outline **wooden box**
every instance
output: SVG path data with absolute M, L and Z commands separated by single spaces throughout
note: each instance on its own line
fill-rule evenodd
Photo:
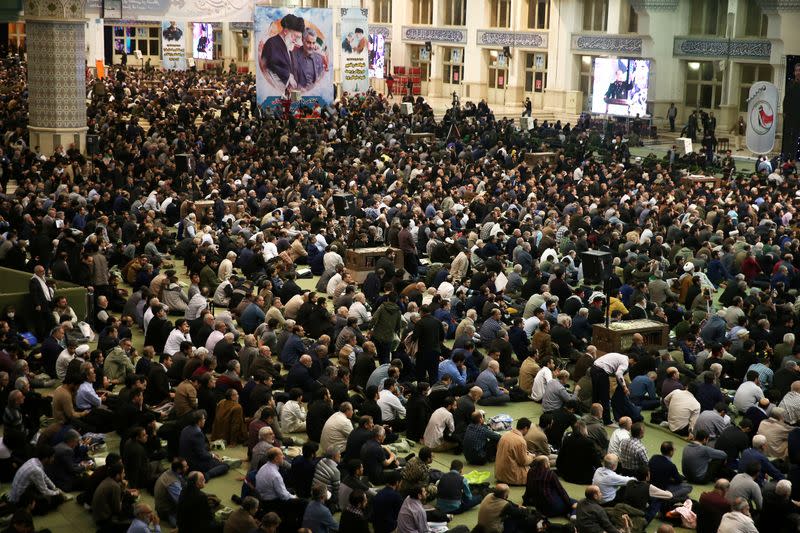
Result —
M 650 320 L 635 320 L 627 321 L 612 322 L 607 329 L 605 324 L 593 324 L 593 330 L 592 343 L 597 347 L 598 351 L 605 353 L 612 352 L 625 353 L 631 348 L 633 335 L 639 332 L 644 338 L 644 344 L 647 349 L 654 349 L 658 350 L 667 348 L 669 337 L 669 329 L 666 324 Z
M 433 143 L 435 140 L 435 135 L 432 133 L 410 133 L 406 135 L 406 140 L 407 144 L 414 144 L 417 142 L 426 142 Z
M 525 153 L 525 161 L 526 165 L 530 166 L 534 166 L 540 163 L 551 164 L 555 159 L 555 152 L 536 152 L 532 153 Z
M 721 178 L 715 176 L 695 175 L 684 176 L 683 180 L 687 180 L 692 182 L 695 184 L 703 184 L 704 187 L 706 183 L 707 184 L 713 184 L 714 189 L 720 188 L 721 184 Z
M 209 200 L 199 200 L 194 203 L 194 211 L 197 217 L 198 221 L 202 220 L 207 213 L 211 213 L 213 209 L 213 201 Z M 225 205 L 232 211 L 230 212 L 235 212 L 235 201 L 231 200 L 224 200 Z
M 345 260 L 345 266 L 351 273 L 354 279 L 358 284 L 363 283 L 369 273 L 375 270 L 375 265 L 379 259 L 386 256 L 388 251 L 392 250 L 396 253 L 394 263 L 396 267 L 402 269 L 404 264 L 402 251 L 396 248 L 386 247 L 377 247 L 373 248 L 364 248 L 346 251 Z

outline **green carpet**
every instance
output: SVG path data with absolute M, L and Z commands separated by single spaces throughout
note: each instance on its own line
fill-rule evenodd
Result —
M 35 520 L 36 529 L 48 528 L 55 533 L 72 531 L 94 531 L 95 527 L 90 513 L 73 500 L 63 504 L 57 510 Z M 247 461 L 239 468 L 231 471 L 225 476 L 211 480 L 206 487 L 206 492 L 216 494 L 220 498 L 225 506 L 236 507 L 230 500 L 231 494 L 239 494 L 241 486 L 241 478 L 245 475 L 247 468 Z M 647 424 L 644 441 L 650 455 L 659 452 L 661 443 L 666 440 L 674 441 L 676 450 L 674 461 L 680 467 L 681 457 L 685 441 L 660 427 Z M 487 418 L 502 413 L 512 416 L 515 420 L 525 416 L 536 422 L 542 411 L 541 405 L 533 402 L 523 403 L 511 403 L 502 407 L 482 407 L 487 413 Z M 435 453 L 432 467 L 444 471 L 448 471 L 452 459 L 464 457 L 448 453 Z M 451 525 L 465 525 L 471 527 L 477 523 L 477 507 L 471 511 L 455 517 Z M 246 447 L 240 446 L 226 449 L 219 454 L 246 460 Z M 582 499 L 585 487 L 564 482 L 564 486 L 572 498 Z M 525 487 L 512 487 L 511 492 L 511 499 L 520 504 Z M 119 439 L 115 434 L 108 434 L 108 450 L 117 452 Z M 134 329 L 133 345 L 140 351 L 142 346 L 143 334 L 138 329 Z M 305 289 L 314 290 L 317 278 L 298 280 L 298 284 Z M 493 474 L 489 482 L 494 483 L 494 470 L 491 464 L 476 468 L 467 465 L 464 471 L 481 470 L 488 470 Z M 710 486 L 696 486 L 690 496 L 696 500 L 702 492 L 708 490 Z M 183 281 L 187 282 L 181 260 L 176 262 L 176 270 Z M 150 494 L 143 492 L 140 500 L 153 505 L 153 499 Z M 661 522 L 654 520 L 646 531 L 656 531 Z M 3 493 L 11 488 L 5 483 L 0 489 Z M 162 526 L 162 530 L 166 532 L 170 528 Z M 609 437 L 612 429 L 608 428 Z

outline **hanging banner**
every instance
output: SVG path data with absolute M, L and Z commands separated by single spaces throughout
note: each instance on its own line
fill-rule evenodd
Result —
M 746 137 L 746 144 L 748 149 L 755 154 L 765 154 L 771 151 L 774 145 L 776 133 L 776 116 L 778 92 L 776 86 L 768 82 L 756 82 L 750 88 L 748 100 L 748 113 Z
M 342 91 L 353 94 L 365 93 L 369 87 L 369 45 L 367 32 L 368 26 L 368 10 L 359 8 L 341 8 L 341 67 Z
M 257 64 L 256 72 L 257 98 L 262 107 L 279 105 L 279 100 L 298 96 L 303 105 L 318 103 L 324 105 L 333 102 L 333 85 L 331 47 L 333 35 L 332 9 L 255 6 L 254 28 Z
M 110 14 L 116 18 L 123 18 L 127 20 L 163 20 L 180 19 L 188 21 L 238 21 L 243 22 L 252 20 L 254 0 L 122 0 L 114 2 L 115 8 Z M 90 18 L 103 16 L 103 0 L 86 0 L 86 15 Z M 111 2 L 105 1 L 105 16 L 109 18 L 109 6 Z
M 184 32 L 182 28 L 183 24 L 176 21 L 162 21 L 162 67 L 168 70 L 186 70 L 187 66 L 186 59 L 186 52 Z
M 385 36 L 379 33 L 369 35 L 369 77 L 374 78 L 383 79 L 385 71 Z

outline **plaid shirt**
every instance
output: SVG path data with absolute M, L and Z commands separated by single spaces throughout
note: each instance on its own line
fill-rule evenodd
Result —
M 486 450 L 488 441 L 494 441 L 495 443 L 500 440 L 500 435 L 484 425 L 471 423 L 466 429 L 462 443 L 463 452 L 468 462 L 487 460 L 487 454 Z
M 648 466 L 648 458 L 647 451 L 641 439 L 632 438 L 621 441 L 620 448 L 620 465 L 627 470 L 634 471 Z

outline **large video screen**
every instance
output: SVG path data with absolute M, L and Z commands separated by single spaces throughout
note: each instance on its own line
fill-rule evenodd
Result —
M 209 23 L 193 23 L 193 57 L 196 59 L 203 59 L 210 60 L 214 59 L 213 25 Z
M 647 116 L 647 104 L 649 83 L 650 61 L 643 59 L 595 58 L 592 103 L 590 110 L 594 113 L 634 117 L 638 115 L 642 117 Z
M 384 77 L 385 63 L 385 39 L 384 35 L 377 33 L 369 35 L 369 77 L 381 79 Z

